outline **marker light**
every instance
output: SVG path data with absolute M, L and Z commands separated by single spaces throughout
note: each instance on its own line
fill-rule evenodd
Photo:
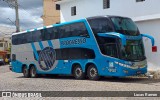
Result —
M 157 52 L 157 46 L 152 46 L 152 52 Z

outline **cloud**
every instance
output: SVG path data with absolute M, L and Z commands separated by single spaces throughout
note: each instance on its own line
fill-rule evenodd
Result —
M 33 9 L 42 7 L 43 3 L 43 0 L 19 0 L 20 8 L 26 9 L 27 10 L 31 10 L 29 9 L 33 10 Z
M 41 17 L 43 13 L 43 0 L 18 0 L 19 4 L 19 12 L 20 26 L 22 30 L 25 30 L 39 27 L 43 26 L 43 19 L 42 21 Z M 9 7 L 7 3 L 2 0 L 0 0 L 0 13 L 1 11 L 0 20 L 0 25 L 12 27 L 14 27 L 16 26 L 12 23 L 15 23 L 15 11 L 14 9 Z

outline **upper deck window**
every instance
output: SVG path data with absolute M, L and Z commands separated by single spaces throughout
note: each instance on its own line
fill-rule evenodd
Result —
M 84 37 L 89 38 L 89 34 L 85 25 L 83 22 L 78 22 L 76 23 L 68 24 L 60 26 L 47 28 L 42 29 L 33 31 L 32 32 L 28 32 L 21 34 L 13 35 L 12 38 L 12 44 L 15 45 L 23 44 L 28 43 L 43 41 L 57 39 L 63 38 L 74 37 Z
M 113 32 L 113 27 L 111 26 L 113 26 L 110 21 L 106 18 L 98 18 L 94 19 L 89 19 L 88 21 L 91 27 L 94 34 L 100 33 Z
M 111 17 L 111 19 L 114 25 L 115 29 L 116 32 L 127 35 L 131 35 L 135 36 L 140 34 L 138 29 L 136 25 L 130 18 L 116 17 Z

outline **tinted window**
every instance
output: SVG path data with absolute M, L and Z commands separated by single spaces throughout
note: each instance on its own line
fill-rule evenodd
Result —
M 71 30 L 72 36 L 89 36 L 88 33 L 88 32 L 84 23 L 76 23 L 71 25 Z
M 23 34 L 21 34 L 21 39 L 19 44 L 22 44 L 27 43 L 27 38 L 29 38 L 25 36 L 27 36 L 27 33 Z
M 77 59 L 94 59 L 95 58 L 95 54 L 93 50 L 85 48 L 65 48 L 63 49 L 56 49 L 56 59 L 58 60 L 62 60 Z
M 59 38 L 73 37 L 77 36 L 81 36 L 88 37 L 88 35 L 89 37 L 88 32 L 86 28 L 84 23 L 73 23 L 75 24 L 71 24 L 58 27 L 58 32 Z
M 117 41 L 116 38 L 101 37 L 100 37 L 97 37 L 97 39 L 100 49 L 102 53 L 103 54 L 108 56 L 115 57 L 117 58 L 118 56 L 118 48 L 117 50 L 118 46 L 118 45 L 116 41 Z
M 21 40 L 20 44 L 23 44 L 32 42 L 32 36 L 31 32 L 28 32 L 24 34 L 21 34 L 20 38 L 21 36 L 21 39 L 20 42 Z
M 112 32 L 114 28 L 113 27 L 109 20 L 106 18 L 98 18 L 96 19 L 90 19 L 88 20 L 94 34 L 99 33 L 101 33 Z
M 69 37 L 80 36 L 89 37 L 88 32 L 86 28 L 84 23 L 72 23 L 74 24 L 70 24 L 56 27 L 47 28 L 39 30 L 33 31 L 34 32 L 29 32 L 21 34 L 15 35 L 12 36 L 12 41 L 13 45 L 23 44 L 28 43 L 35 42 L 44 41 L 52 39 L 66 38 Z
M 17 37 L 18 36 L 14 35 L 12 37 L 12 44 L 15 45 L 16 45 L 18 41 L 17 42 Z
M 71 28 L 70 25 L 65 25 L 60 27 L 59 28 L 59 38 L 63 38 L 70 37 L 72 36 L 71 32 Z
M 19 44 L 20 42 L 19 43 L 20 39 L 20 35 L 15 35 L 13 36 L 12 37 L 12 44 L 15 45 Z
M 42 40 L 41 33 L 41 31 L 39 30 L 35 31 L 33 31 L 32 34 L 32 40 L 33 42 L 37 42 Z
M 95 57 L 95 53 L 92 49 L 82 48 L 63 48 L 61 49 L 55 49 L 56 55 L 56 60 L 67 60 L 82 59 L 94 59 Z M 39 55 L 41 51 L 37 51 L 38 53 Z M 36 60 L 36 56 L 34 55 L 35 60 Z
M 22 44 L 23 42 L 23 35 L 22 34 L 18 34 L 17 37 L 17 44 Z
M 27 39 L 27 43 L 31 43 L 32 41 L 32 32 L 28 32 L 26 35 Z
M 52 29 L 52 33 L 50 34 L 50 38 L 53 39 L 58 39 L 58 29 L 59 28 L 55 27 L 53 28 Z
M 114 25 L 115 29 L 116 32 L 127 35 L 131 35 L 136 36 L 134 35 L 139 35 L 140 33 L 137 26 L 136 25 L 130 18 L 116 17 L 111 17 L 111 19 Z
M 53 32 L 53 29 L 51 28 L 47 28 L 42 30 L 41 31 L 42 39 L 43 41 L 51 39 L 51 36 Z

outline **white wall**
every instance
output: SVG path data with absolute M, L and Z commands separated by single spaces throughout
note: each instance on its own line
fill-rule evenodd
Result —
M 69 21 L 71 20 L 78 19 L 91 16 L 102 15 L 118 15 L 130 17 L 136 17 L 148 15 L 160 13 L 160 0 L 147 0 L 143 2 L 136 2 L 136 0 L 110 0 L 110 8 L 108 9 L 103 9 L 103 0 L 71 0 L 73 1 L 61 3 L 61 22 Z M 71 16 L 71 7 L 72 7 L 75 6 L 77 7 L 77 15 L 75 16 Z
M 154 20 L 139 22 L 137 22 L 137 24 L 141 32 L 142 33 L 146 33 L 152 35 L 155 39 L 155 44 L 158 48 L 158 52 L 152 52 L 151 43 L 150 39 L 144 38 L 144 40 L 145 50 L 148 62 L 149 69 L 155 70 L 160 69 L 160 38 L 159 40 L 160 36 L 160 19 L 156 19 L 158 20 Z
M 134 19 L 135 18 L 143 16 L 153 15 L 160 14 L 160 0 L 146 0 L 143 2 L 136 2 L 136 0 L 110 0 L 110 8 L 108 9 L 103 9 L 103 0 L 72 0 L 71 2 L 67 2 L 61 3 L 61 22 L 69 21 L 79 19 L 86 17 L 101 15 L 117 15 L 130 17 Z M 151 51 L 152 49 L 151 43 L 149 39 L 144 39 L 146 53 L 148 61 L 149 69 L 153 69 L 155 70 L 159 68 L 160 68 L 160 38 L 160 19 L 155 19 L 157 20 L 152 20 L 140 21 L 136 22 L 142 34 L 143 33 L 147 33 L 153 36 L 155 39 L 156 44 L 158 48 L 158 52 L 154 53 Z M 72 7 L 75 6 L 77 7 L 77 15 L 75 16 L 71 16 L 71 7 Z

